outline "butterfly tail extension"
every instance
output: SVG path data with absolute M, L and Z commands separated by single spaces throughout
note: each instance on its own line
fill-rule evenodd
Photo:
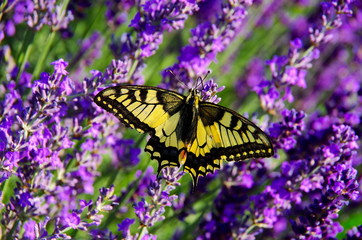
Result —
M 205 124 L 202 118 L 198 118 L 197 122 L 196 137 L 188 146 L 187 151 L 187 159 L 185 163 L 185 170 L 191 175 L 193 182 L 193 188 L 196 188 L 199 177 L 201 176 L 205 177 L 209 173 L 213 174 L 215 170 L 220 168 L 221 162 L 222 164 L 221 158 L 216 155 L 212 154 L 213 149 L 219 149 L 222 145 L 219 132 L 214 125 L 209 126 Z
M 198 185 L 198 180 L 200 175 L 196 176 L 195 176 L 190 173 L 192 177 L 192 192 L 195 192 L 196 191 L 197 183 Z

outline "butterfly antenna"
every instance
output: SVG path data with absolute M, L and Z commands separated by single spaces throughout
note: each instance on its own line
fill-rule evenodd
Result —
M 200 79 L 201 80 L 200 83 L 202 87 L 203 90 L 204 88 L 204 82 L 207 77 L 211 72 L 209 69 L 203 78 L 200 77 L 200 75 L 197 79 L 197 83 L 199 80 Z M 197 89 L 198 85 L 198 83 L 196 86 Z
M 183 82 L 176 76 L 172 70 L 169 69 L 165 71 L 169 72 L 179 83 L 181 83 L 185 89 L 188 89 L 187 85 Z

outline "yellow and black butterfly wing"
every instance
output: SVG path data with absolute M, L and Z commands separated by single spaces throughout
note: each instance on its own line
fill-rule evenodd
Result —
M 195 185 L 199 175 L 205 176 L 208 172 L 213 173 L 215 169 L 220 168 L 220 165 L 223 160 L 232 161 L 238 161 L 253 158 L 259 158 L 270 157 L 274 155 L 273 147 L 270 139 L 263 131 L 252 122 L 239 114 L 227 108 L 212 103 L 204 102 L 199 103 L 199 116 L 196 133 L 196 138 L 191 144 L 188 154 L 187 160 L 185 164 L 185 169 L 192 175 Z
M 148 132 L 151 136 L 144 150 L 150 153 L 152 159 L 157 160 L 159 164 L 158 174 L 163 167 L 184 165 L 185 170 L 191 174 L 195 186 L 200 175 L 204 176 L 208 173 L 212 173 L 219 168 L 223 160 L 236 161 L 252 158 L 270 157 L 274 155 L 273 148 L 270 140 L 266 134 L 252 122 L 230 109 L 209 102 L 199 102 L 199 97 L 192 94 L 187 98 L 175 92 L 154 87 L 125 85 L 108 88 L 98 93 L 94 99 L 97 104 L 101 107 L 117 116 L 122 123 L 141 132 Z
M 117 86 L 104 89 L 96 95 L 94 99 L 95 103 L 104 109 L 113 114 L 127 127 L 135 129 L 141 133 L 146 132 L 154 136 L 157 127 L 161 125 L 177 112 L 186 97 L 175 92 L 154 87 L 127 85 L 123 85 L 121 86 Z
M 144 86 L 123 85 L 108 88 L 103 90 L 96 95 L 94 99 L 95 103 L 104 109 L 113 114 L 126 126 L 135 129 L 140 132 L 147 132 L 152 136 L 146 146 L 145 151 L 151 153 L 151 158 L 157 160 L 159 164 L 158 173 L 164 166 L 179 166 L 178 157 L 179 149 L 184 148 L 184 145 L 176 131 L 178 123 L 181 117 L 180 110 L 184 104 L 186 97 L 175 92 L 159 88 Z

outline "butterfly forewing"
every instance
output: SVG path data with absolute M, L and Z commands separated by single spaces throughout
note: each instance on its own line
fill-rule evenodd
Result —
M 206 126 L 214 126 L 219 133 L 221 143 L 221 147 L 212 148 L 211 153 L 215 156 L 217 156 L 229 161 L 234 161 L 252 158 L 270 157 L 274 154 L 271 141 L 267 135 L 258 127 L 254 123 L 230 109 L 210 103 L 200 103 L 200 115 L 202 119 L 205 119 L 204 124 Z
M 120 121 L 128 127 L 133 128 L 141 132 L 147 132 L 152 135 L 155 134 L 155 128 L 161 125 L 169 119 L 174 114 L 182 103 L 185 97 L 174 92 L 152 87 L 126 85 L 124 86 L 118 86 L 105 89 L 96 95 L 94 99 L 99 106 L 118 117 Z

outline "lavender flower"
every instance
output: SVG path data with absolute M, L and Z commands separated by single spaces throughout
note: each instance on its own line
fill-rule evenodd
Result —
M 16 31 L 16 25 L 21 23 L 26 22 L 29 27 L 34 29 L 38 31 L 45 25 L 51 26 L 53 31 L 67 28 L 68 25 L 74 18 L 71 11 L 64 11 L 65 8 L 61 6 L 55 4 L 55 1 L 42 1 L 44 2 L 25 0 L 27 1 L 9 1 L 2 6 L 3 12 L 7 14 L 5 14 L 6 21 L 0 24 L 0 30 L 2 38 L 0 36 L 0 41 L 6 36 L 13 36 Z
M 76 209 L 77 204 L 76 195 L 83 193 L 93 194 L 93 186 L 96 174 L 97 159 L 101 159 L 99 154 L 93 154 L 92 162 L 89 162 L 89 152 L 94 151 L 98 144 L 90 138 L 94 133 L 91 126 L 84 131 L 77 125 L 84 115 L 79 115 L 79 119 L 73 120 L 75 133 L 88 138 L 83 145 L 82 149 L 77 148 L 65 155 L 61 153 L 76 146 L 74 140 L 68 128 L 64 126 L 63 119 L 68 118 L 73 115 L 68 115 L 69 105 L 66 104 L 66 96 L 73 93 L 74 87 L 66 69 L 67 63 L 61 59 L 52 63 L 55 72 L 51 74 L 43 73 L 39 79 L 32 84 L 32 95 L 26 102 L 6 101 L 11 106 L 2 107 L 3 115 L 1 122 L 1 143 L 2 148 L 1 155 L 1 181 L 8 181 L 12 175 L 19 179 L 14 190 L 14 195 L 5 206 L 7 210 L 2 221 L 9 230 L 19 232 L 23 223 L 25 227 L 34 229 L 27 233 L 29 238 L 39 237 L 40 235 L 66 238 L 70 238 L 64 231 L 69 228 L 78 229 L 84 231 L 90 226 L 99 225 L 102 218 L 97 212 L 111 210 L 110 205 L 102 205 L 105 200 L 115 202 L 111 192 L 102 190 L 101 195 L 96 204 L 97 209 L 90 211 L 88 217 L 92 222 L 84 222 L 80 215 L 82 210 Z M 44 229 L 45 223 L 29 221 L 22 223 L 19 218 L 20 208 L 23 214 L 30 214 L 34 216 L 47 216 L 51 219 L 56 220 L 57 225 L 52 233 L 41 233 Z M 17 89 L 11 87 L 11 81 L 6 95 L 8 99 L 19 94 Z M 71 160 L 79 162 L 79 168 L 72 169 L 67 171 L 65 167 Z M 86 206 L 91 210 L 93 204 L 89 202 Z M 85 100 L 77 98 L 76 104 Z M 66 184 L 60 185 L 56 184 L 59 180 Z M 56 209 L 53 205 L 60 200 Z M 34 194 L 39 191 L 43 194 Z
M 199 239 L 207 239 L 211 236 L 226 237 L 237 236 L 241 239 L 250 239 L 256 236 L 263 237 L 270 236 L 265 229 L 271 228 L 276 229 L 281 222 L 286 226 L 287 215 L 297 239 L 312 239 L 316 237 L 322 239 L 333 237 L 342 230 L 339 224 L 335 220 L 340 210 L 348 201 L 355 200 L 359 194 L 357 191 L 356 172 L 352 165 L 357 148 L 357 137 L 351 127 L 344 125 L 344 119 L 330 117 L 329 125 L 324 125 L 318 120 L 310 119 L 312 126 L 322 127 L 322 131 L 310 128 L 305 134 L 305 114 L 301 112 L 283 110 L 281 112 L 285 120 L 279 123 L 274 123 L 269 130 L 272 138 L 276 138 L 276 147 L 286 150 L 288 161 L 281 164 L 281 175 L 271 175 L 272 183 L 267 185 L 262 193 L 255 194 L 249 199 L 239 198 L 236 206 L 233 197 L 240 192 L 245 192 L 242 188 L 249 188 L 254 182 L 243 184 L 241 180 L 237 181 L 232 180 L 233 173 L 228 171 L 225 175 L 229 177 L 224 180 L 225 186 L 214 202 L 217 207 L 215 213 L 206 217 L 202 223 L 204 231 Z M 305 75 L 305 70 L 296 68 L 286 67 L 290 60 L 295 61 L 300 44 L 299 40 L 291 43 L 289 59 L 285 57 L 276 57 L 268 63 L 276 83 L 261 81 L 258 85 L 268 92 L 256 92 L 262 95 L 261 102 L 267 110 L 274 109 L 280 111 L 284 106 L 284 101 L 294 102 L 290 87 L 285 88 L 284 96 L 277 90 L 282 86 L 295 86 L 306 88 Z M 239 172 L 240 179 L 247 179 L 249 170 Z M 306 67 L 312 58 L 307 57 L 301 61 Z M 270 171 L 264 166 L 259 166 L 261 174 Z M 313 42 L 318 41 L 317 45 L 323 42 L 321 38 L 315 37 Z M 340 113 L 341 109 L 334 108 L 334 113 Z M 232 196 L 227 194 L 238 187 Z M 231 214 L 227 209 L 228 204 L 233 210 Z M 222 224 L 224 220 L 228 223 L 227 227 Z M 355 111 L 350 106 L 347 111 Z M 259 174 L 252 174 L 256 177 L 261 177 Z M 281 75 L 277 72 L 281 72 L 288 75 Z M 313 199 L 309 203 L 305 199 Z M 342 6 L 333 5 L 338 9 Z M 240 187 L 234 182 L 241 183 Z M 241 220 L 234 220 L 239 217 L 239 213 Z M 351 94 L 345 98 L 350 99 Z M 285 137 L 281 138 L 284 131 Z M 338 101 L 342 104 L 346 101 Z M 279 234 L 275 230 L 273 234 Z
M 292 102 L 294 99 L 291 93 L 291 87 L 293 86 L 306 87 L 305 76 L 306 78 L 306 69 L 310 68 L 314 60 L 319 58 L 320 52 L 318 48 L 323 44 L 327 43 L 331 38 L 329 34 L 330 29 L 341 27 L 340 26 L 341 19 L 345 14 L 350 15 L 351 12 L 349 3 L 342 3 L 340 4 L 332 1 L 332 3 L 323 3 L 322 19 L 322 23 L 317 27 L 309 29 L 310 46 L 307 50 L 303 51 L 303 42 L 299 37 L 290 42 L 289 52 L 287 56 L 275 56 L 266 63 L 269 65 L 272 76 L 272 81 L 263 81 L 254 89 L 259 96 L 264 109 L 273 113 L 276 111 L 280 111 L 284 106 L 283 100 L 284 101 Z
M 108 0 L 104 3 L 107 7 L 106 13 L 105 14 L 108 24 L 111 28 L 111 29 L 115 29 L 127 21 L 127 12 L 135 5 L 135 1 L 131 0 L 127 1 L 121 1 L 117 0 L 113 1 L 112 0 Z
M 127 218 L 123 220 L 121 224 L 118 224 L 118 231 L 121 231 L 122 233 L 123 238 L 130 238 L 131 233 L 130 232 L 130 225 L 132 225 L 135 221 L 136 220 L 132 219 Z
M 305 116 L 304 112 L 298 112 L 293 109 L 292 111 L 287 110 L 283 110 L 281 113 L 283 117 L 283 122 L 277 123 L 273 123 L 269 131 L 271 137 L 275 139 L 274 143 L 274 147 L 278 149 L 279 148 L 287 150 L 295 148 L 296 142 L 296 137 L 301 135 L 304 128 L 304 124 L 303 120 Z
M 130 225 L 134 224 L 135 220 L 126 218 L 122 223 L 118 225 L 119 229 L 122 233 L 123 237 L 129 239 L 138 239 L 141 237 L 146 239 L 150 238 L 152 239 L 156 239 L 156 236 L 147 234 L 147 230 L 151 227 L 157 222 L 163 221 L 166 217 L 162 215 L 165 213 L 165 207 L 170 207 L 172 203 L 176 201 L 177 197 L 176 195 L 171 195 L 170 192 L 180 185 L 179 180 L 184 173 L 176 168 L 168 168 L 170 167 L 162 169 L 162 175 L 161 179 L 154 181 L 150 182 L 147 187 L 147 196 L 151 200 L 147 201 L 143 198 L 138 202 L 134 204 L 135 213 L 139 221 L 141 231 L 132 236 L 130 232 Z
M 137 35 L 133 41 L 132 37 L 128 34 L 123 35 L 121 39 L 115 39 L 111 46 L 115 53 L 115 56 L 119 59 L 113 61 L 111 66 L 107 70 L 108 75 L 113 81 L 122 82 L 131 81 L 137 83 L 143 83 L 142 75 L 141 77 L 140 74 L 144 67 L 144 59 L 153 55 L 156 51 L 163 40 L 163 32 L 175 30 L 182 28 L 188 16 L 198 9 L 197 4 L 198 1 L 193 2 L 185 1 L 175 1 L 165 2 L 161 0 L 149 0 L 139 6 L 140 10 L 131 21 L 129 26 L 133 28 L 137 34 Z
M 79 238 L 102 239 L 214 239 L 334 239 L 339 238 L 360 239 L 360 226 L 351 227 L 344 222 L 359 222 L 353 213 L 361 210 L 360 144 L 362 111 L 361 82 L 361 2 L 328 0 L 318 3 L 307 1 L 182 1 L 171 0 L 119 1 L 67 3 L 28 1 L 6 1 L 0 8 L 0 160 L 1 204 L 0 231 L 6 239 L 70 239 Z M 190 190 L 191 179 L 182 169 L 166 168 L 156 176 L 157 163 L 142 152 L 146 139 L 132 130 L 128 131 L 118 120 L 95 105 L 92 100 L 96 93 L 110 84 L 122 83 L 154 85 L 163 78 L 162 87 L 181 92 L 189 88 L 197 88 L 203 100 L 223 105 L 248 116 L 270 136 L 277 154 L 273 158 L 224 163 L 222 168 L 200 180 L 197 189 Z
M 348 232 L 346 238 L 343 239 L 350 240 L 361 238 L 362 234 L 362 229 L 361 225 L 357 227 L 354 227 L 350 230 Z
M 201 23 L 195 28 L 191 30 L 192 37 L 191 38 L 188 45 L 183 48 L 177 60 L 180 62 L 165 70 L 170 70 L 177 75 L 182 77 L 182 81 L 189 85 L 191 79 L 207 74 L 208 68 L 212 61 L 216 61 L 216 55 L 225 50 L 225 49 L 235 37 L 238 32 L 247 13 L 245 8 L 250 4 L 247 2 L 228 1 L 224 6 L 223 4 L 221 13 L 217 15 L 215 23 L 208 21 Z M 167 87 L 176 87 L 177 82 L 171 82 Z M 165 71 L 164 78 L 169 75 Z

